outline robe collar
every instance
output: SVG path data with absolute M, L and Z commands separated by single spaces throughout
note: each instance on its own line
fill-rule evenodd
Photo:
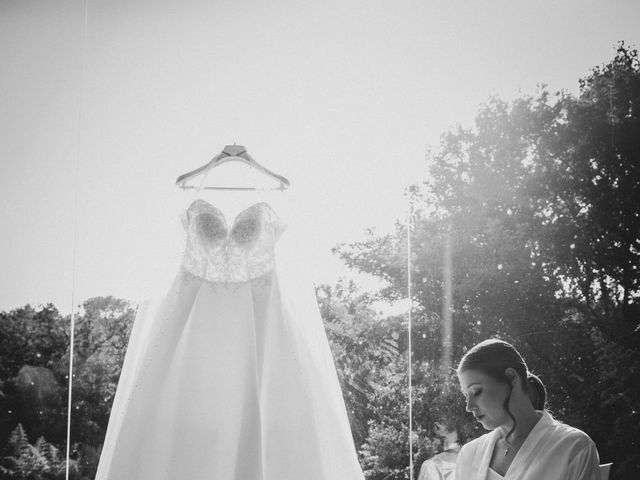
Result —
M 512 480 L 522 478 L 532 458 L 539 450 L 538 446 L 551 434 L 553 426 L 555 422 L 548 412 L 546 410 L 538 412 L 543 414 L 534 427 L 529 433 L 518 451 L 504 477 L 504 480 Z M 491 459 L 495 445 L 500 436 L 499 432 L 496 428 L 489 436 L 487 446 L 478 466 L 478 471 L 485 473 L 483 478 L 488 480 Z

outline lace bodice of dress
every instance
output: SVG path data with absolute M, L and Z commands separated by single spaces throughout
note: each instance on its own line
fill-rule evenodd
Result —
M 263 202 L 254 204 L 238 214 L 229 228 L 224 215 L 219 209 L 205 201 L 197 199 L 185 211 L 182 219 L 187 235 L 185 250 L 182 265 L 188 272 L 209 282 L 236 283 L 243 282 L 260 277 L 274 268 L 274 247 L 285 226 L 269 205 Z

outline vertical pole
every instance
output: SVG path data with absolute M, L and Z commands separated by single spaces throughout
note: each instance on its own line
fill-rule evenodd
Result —
M 443 268 L 443 294 L 442 317 L 442 342 L 443 350 L 442 367 L 444 372 L 448 373 L 451 367 L 452 361 L 452 306 L 452 256 L 451 231 L 449 227 L 446 233 L 444 241 Z
M 71 310 L 70 323 L 69 370 L 68 375 L 68 394 L 67 417 L 66 447 L 65 480 L 69 480 L 70 470 L 71 428 L 73 372 L 74 349 L 75 337 L 75 292 L 77 251 L 78 215 L 79 179 L 81 142 L 81 134 L 83 117 L 84 85 L 86 61 L 88 18 L 88 0 L 84 0 L 83 7 L 82 46 L 81 52 L 80 75 L 80 90 L 78 114 L 76 158 L 75 188 L 74 211 L 75 209 L 74 222 L 73 257 L 72 262 Z
M 411 269 L 411 230 L 413 211 L 413 199 L 411 195 L 409 197 L 409 205 L 407 223 L 407 285 L 408 307 L 408 385 L 409 435 L 409 454 L 410 480 L 414 480 L 413 448 L 412 441 L 412 427 L 413 423 L 412 400 L 412 311 Z

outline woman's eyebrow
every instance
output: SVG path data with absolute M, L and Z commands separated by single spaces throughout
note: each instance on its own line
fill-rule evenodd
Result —
M 471 387 L 475 385 L 482 385 L 478 382 L 475 382 L 470 384 L 464 389 L 467 390 Z

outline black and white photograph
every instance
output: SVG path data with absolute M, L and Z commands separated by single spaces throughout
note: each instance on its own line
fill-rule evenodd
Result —
M 0 480 L 636 480 L 640 478 L 640 5 L 634 0 L 363 1 L 223 0 L 0 0 Z

